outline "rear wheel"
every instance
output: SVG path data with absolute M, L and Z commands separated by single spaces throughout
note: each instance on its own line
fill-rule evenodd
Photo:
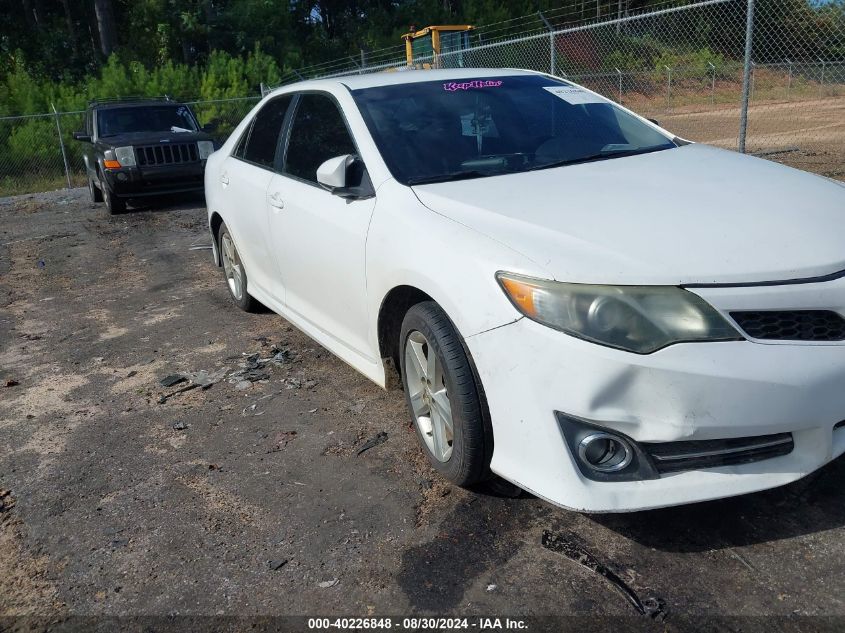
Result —
M 237 306 L 246 312 L 256 312 L 259 308 L 260 304 L 247 293 L 248 278 L 233 239 L 225 224 L 222 224 L 219 230 L 218 244 L 223 267 L 224 274 L 231 297 Z
M 489 464 L 487 447 L 493 441 L 486 432 L 483 417 L 483 406 L 473 372 L 459 335 L 445 313 L 436 303 L 429 301 L 412 306 L 404 318 L 401 334 L 401 371 L 407 402 L 418 436 L 431 463 L 438 472 L 457 485 L 469 486 L 487 477 Z

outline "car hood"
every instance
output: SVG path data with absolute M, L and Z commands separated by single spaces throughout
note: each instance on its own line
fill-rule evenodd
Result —
M 845 187 L 827 179 L 764 160 L 708 146 L 693 144 L 665 151 L 523 173 L 413 187 L 418 199 L 428 208 L 504 244 L 530 258 L 556 280 L 585 283 L 641 284 L 750 283 L 822 276 L 845 269 Z
M 202 140 L 212 141 L 214 137 L 204 132 L 171 132 L 163 131 L 161 132 L 149 132 L 129 133 L 104 137 L 98 139 L 101 144 L 113 147 L 143 145 L 152 145 L 170 143 L 189 142 L 204 141 Z

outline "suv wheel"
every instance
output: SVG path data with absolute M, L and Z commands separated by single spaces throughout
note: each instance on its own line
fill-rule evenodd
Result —
M 126 202 L 114 195 L 106 183 L 102 183 L 102 195 L 109 213 L 113 215 L 125 211 L 126 207 Z
M 469 486 L 488 477 L 489 460 L 487 448 L 492 445 L 492 439 L 485 429 L 482 404 L 475 378 L 460 336 L 445 313 L 436 303 L 429 301 L 412 306 L 402 323 L 400 357 L 402 378 L 407 402 L 417 434 L 433 467 L 442 475 L 457 485 Z
M 224 222 L 219 228 L 218 246 L 228 290 L 235 304 L 241 309 L 247 312 L 256 312 L 259 308 L 260 304 L 248 294 L 248 278 L 233 239 Z
M 88 185 L 90 197 L 93 203 L 99 203 L 103 201 L 103 196 L 102 192 L 99 188 L 95 183 L 93 179 L 89 177 L 88 181 Z

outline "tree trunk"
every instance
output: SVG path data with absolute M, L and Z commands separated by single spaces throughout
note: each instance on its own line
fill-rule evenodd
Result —
M 66 25 L 67 28 L 69 41 L 74 55 L 76 57 L 78 53 L 77 38 L 76 28 L 70 8 L 69 0 L 62 0 L 65 15 Z
M 34 12 L 35 20 L 40 29 L 45 22 L 46 12 L 43 0 L 35 0 Z
M 34 29 L 38 26 L 32 4 L 31 0 L 22 0 L 22 5 L 27 25 Z
M 213 0 L 205 0 L 203 6 L 207 31 L 207 49 L 209 53 L 214 49 L 215 42 L 214 38 L 215 14 L 213 6 Z
M 107 57 L 114 51 L 117 46 L 114 13 L 112 0 L 95 0 L 95 10 L 100 39 L 101 52 Z

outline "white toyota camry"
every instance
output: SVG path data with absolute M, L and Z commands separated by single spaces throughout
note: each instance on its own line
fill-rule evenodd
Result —
M 839 183 L 757 158 L 688 142 L 583 87 L 528 70 L 460 70 L 387 73 L 304 82 L 277 90 L 262 100 L 207 163 L 205 187 L 216 262 L 222 265 L 232 298 L 244 311 L 264 303 L 375 382 L 387 388 L 397 372 L 422 446 L 437 471 L 458 485 L 470 485 L 493 473 L 555 504 L 585 511 L 627 511 L 700 501 L 770 488 L 799 479 L 845 452 L 845 188 Z

